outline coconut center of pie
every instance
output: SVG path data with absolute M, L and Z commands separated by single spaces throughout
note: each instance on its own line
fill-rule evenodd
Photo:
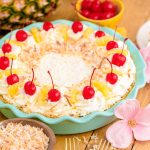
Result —
M 78 84 L 79 83 L 83 80 L 89 76 L 90 76 L 92 69 L 91 67 L 87 65 L 81 57 L 72 55 L 65 55 L 53 53 L 49 53 L 51 54 L 47 54 L 41 58 L 38 68 L 36 70 L 36 77 L 39 83 L 40 82 L 42 84 L 51 84 L 51 80 L 47 72 L 49 69 L 51 73 L 53 78 L 54 82 L 57 86 L 70 87 L 74 84 Z

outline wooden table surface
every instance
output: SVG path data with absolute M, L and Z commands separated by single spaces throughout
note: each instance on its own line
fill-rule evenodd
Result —
M 136 42 L 135 40 L 136 34 L 139 28 L 146 20 L 150 19 L 150 0 L 124 0 L 125 6 L 125 13 L 123 18 L 120 24 L 120 26 L 122 26 L 126 28 L 128 33 L 128 37 L 133 41 Z M 99 138 L 101 138 L 105 139 L 105 133 L 109 125 L 102 128 L 98 129 L 97 130 L 81 134 L 73 135 L 56 136 L 57 138 L 57 142 L 55 146 L 55 150 L 65 150 L 65 140 L 66 138 L 77 137 L 81 139 L 86 138 L 88 142 L 87 143 L 87 144 L 80 143 L 80 148 L 76 149 L 77 150 L 83 150 L 88 149 L 88 145 L 92 144 L 91 143 L 91 137 L 94 133 L 95 136 L 97 134 Z M 73 20 L 77 19 L 77 17 L 73 10 L 73 9 L 70 4 L 73 0 L 60 0 L 60 4 L 61 3 L 58 10 L 52 15 L 51 20 L 58 19 L 68 19 Z M 140 102 L 142 107 L 150 103 L 150 85 L 146 85 L 145 87 L 139 90 L 137 98 Z M 150 150 L 150 141 L 145 142 L 133 141 L 133 144 L 128 148 L 125 150 Z M 6 119 L 1 113 L 0 116 L 0 120 L 2 120 Z M 105 150 L 104 148 L 100 150 Z

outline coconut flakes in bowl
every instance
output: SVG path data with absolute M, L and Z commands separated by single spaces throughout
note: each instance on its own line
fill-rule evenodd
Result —
M 0 127 L 0 150 L 47 150 L 48 148 L 49 143 L 49 139 L 43 131 L 43 129 L 38 127 L 34 127 L 29 125 L 23 125 L 20 123 L 12 123 L 10 122 L 5 126 L 1 124 Z

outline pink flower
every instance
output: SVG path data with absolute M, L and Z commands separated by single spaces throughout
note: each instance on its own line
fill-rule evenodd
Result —
M 122 104 L 116 108 L 115 112 L 115 116 L 120 119 L 123 119 L 119 121 L 118 121 L 108 128 L 107 132 L 106 133 L 106 137 L 109 142 L 113 144 L 111 145 L 117 148 L 127 148 L 132 142 L 133 138 L 137 139 L 135 140 L 143 141 L 150 140 L 150 105 L 144 108 L 140 108 L 140 106 L 139 101 L 135 100 L 128 100 L 128 101 L 123 104 Z
M 146 63 L 146 77 L 147 83 L 150 83 L 150 45 L 148 46 L 147 47 L 140 50 L 141 53 Z

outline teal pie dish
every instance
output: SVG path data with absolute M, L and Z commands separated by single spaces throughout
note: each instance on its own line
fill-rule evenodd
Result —
M 81 133 L 93 130 L 104 126 L 110 123 L 115 120 L 114 111 L 115 107 L 125 101 L 125 100 L 137 98 L 136 97 L 139 89 L 143 87 L 144 86 L 146 82 L 145 73 L 145 68 L 146 66 L 144 61 L 139 51 L 132 41 L 129 40 L 125 43 L 127 44 L 133 60 L 136 67 L 136 74 L 135 85 L 125 99 L 117 103 L 111 108 L 105 111 L 101 112 L 94 112 L 90 114 L 83 117 L 77 118 L 76 118 L 69 116 L 65 116 L 58 118 L 49 118 L 42 115 L 41 114 L 33 113 L 28 114 L 18 109 L 13 105 L 9 104 L 5 104 L 4 102 L 0 101 L 0 110 L 2 114 L 8 118 L 30 118 L 39 120 L 43 122 L 53 129 L 56 135 L 57 134 L 72 134 Z M 38 22 L 40 23 L 35 23 L 28 26 L 24 28 L 24 30 L 29 31 L 33 27 L 41 28 L 43 24 L 42 22 Z M 54 24 L 64 24 L 71 25 L 73 21 L 61 20 L 57 20 L 52 22 Z M 95 30 L 99 29 L 99 26 L 96 25 L 92 23 L 84 21 L 81 22 Z M 101 31 L 102 30 L 111 35 L 113 35 L 115 31 L 109 28 L 101 27 Z M 9 33 L 0 40 L 0 47 L 1 47 L 5 40 L 9 38 L 10 34 L 11 33 Z M 116 38 L 117 38 L 123 41 L 124 39 L 120 34 L 116 33 Z M 13 30 L 11 34 L 15 34 L 17 30 Z

